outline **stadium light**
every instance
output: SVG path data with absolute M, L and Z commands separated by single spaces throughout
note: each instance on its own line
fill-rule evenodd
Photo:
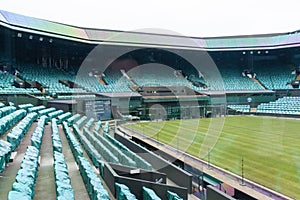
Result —
M 33 38 L 32 34 L 31 36 L 30 34 L 29 39 L 32 40 Z
M 21 38 L 22 37 L 22 33 L 18 33 L 17 36 L 17 37 Z
M 39 40 L 41 43 L 43 41 L 43 37 L 40 37 Z

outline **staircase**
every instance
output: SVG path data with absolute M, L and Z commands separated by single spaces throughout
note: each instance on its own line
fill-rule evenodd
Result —
M 254 78 L 252 78 L 253 81 L 259 84 L 262 89 L 266 90 L 267 89 L 258 79 Z
M 132 87 L 131 85 L 130 88 L 131 90 L 136 91 L 139 87 L 139 85 L 127 74 L 125 70 L 121 69 L 120 72 L 121 70 L 122 75 L 128 79 L 131 83 L 133 83 Z
M 103 80 L 101 76 L 98 78 L 98 80 L 101 84 L 102 85 L 106 85 L 105 81 Z

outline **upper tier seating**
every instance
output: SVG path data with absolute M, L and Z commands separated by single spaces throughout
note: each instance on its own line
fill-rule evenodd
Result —
M 246 76 L 242 76 L 242 71 L 239 67 L 231 65 L 232 66 L 223 66 L 219 67 L 220 74 L 224 84 L 224 89 L 226 90 L 262 90 L 263 88 L 257 83 L 253 81 L 253 80 Z M 209 85 L 209 88 L 212 90 L 216 89 L 217 90 L 223 89 L 222 87 L 214 85 Z
M 128 75 L 140 86 L 184 86 L 191 87 L 191 83 L 185 78 L 182 76 L 176 76 L 175 71 L 170 69 L 162 68 L 158 66 L 154 65 L 153 67 L 144 67 L 139 70 L 133 70 L 128 72 Z
M 257 75 L 257 79 L 268 89 L 292 89 L 292 86 L 286 84 L 294 80 L 296 75 L 291 73 L 292 70 L 286 66 L 283 65 L 281 66 L 276 65 L 272 66 L 267 66 L 261 65 L 263 66 L 258 66 L 254 68 L 254 70 Z
M 13 85 L 15 80 L 17 80 L 17 78 L 10 74 L 9 73 L 0 71 L 0 94 L 6 94 L 4 95 L 11 94 L 35 94 L 33 95 L 42 94 L 40 93 L 42 92 L 35 88 L 26 88 L 28 89 L 22 88 L 18 88 L 14 86 Z
M 129 88 L 132 84 L 127 78 L 122 76 L 121 72 L 115 71 L 108 71 L 103 78 L 104 82 L 105 80 L 106 85 L 102 85 L 98 79 L 97 77 L 83 76 L 77 76 L 75 82 L 77 83 L 88 91 L 93 92 L 131 92 L 133 91 Z
M 27 81 L 36 81 L 42 84 L 48 94 L 55 97 L 60 93 L 66 94 L 81 93 L 86 93 L 85 89 L 79 88 L 71 88 L 66 86 L 61 83 L 59 83 L 59 80 L 74 80 L 74 76 L 71 75 L 63 71 L 53 67 L 43 67 L 36 65 L 31 66 L 19 67 L 20 72 L 19 76 L 23 79 Z

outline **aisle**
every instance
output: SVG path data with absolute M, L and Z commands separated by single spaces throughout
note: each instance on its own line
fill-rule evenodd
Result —
M 51 128 L 51 123 L 47 123 L 49 124 L 46 124 L 42 143 L 40 153 L 40 165 L 36 182 L 35 189 L 34 188 L 35 193 L 34 200 L 51 199 L 56 199 L 55 181 L 54 174 L 54 170 L 53 165 L 54 161 L 53 156 L 52 139 L 51 137 L 52 133 Z
M 86 200 L 90 199 L 79 171 L 77 166 L 73 155 L 61 125 L 59 125 L 59 129 L 60 137 L 62 144 L 63 147 L 62 152 L 64 155 L 66 163 L 67 163 L 69 176 L 71 180 L 71 184 L 74 190 L 75 194 L 75 199 L 78 200 Z

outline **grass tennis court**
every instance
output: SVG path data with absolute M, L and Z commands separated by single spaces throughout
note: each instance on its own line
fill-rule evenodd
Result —
M 241 175 L 241 160 L 244 159 L 244 176 L 248 179 L 279 192 L 296 199 L 300 199 L 300 120 L 252 116 L 231 116 L 224 118 L 211 118 L 182 120 L 151 122 L 142 122 L 134 124 L 126 124 L 127 127 L 151 137 L 207 161 L 208 157 L 208 152 L 210 149 L 210 162 L 215 165 L 239 175 Z

